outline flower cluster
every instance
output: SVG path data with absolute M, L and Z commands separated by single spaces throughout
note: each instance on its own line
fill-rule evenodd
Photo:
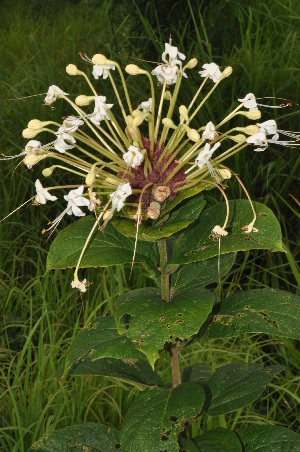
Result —
M 133 64 L 126 65 L 126 73 L 135 76 L 146 76 L 149 82 L 149 98 L 133 108 L 124 73 L 118 63 L 98 53 L 91 59 L 86 55 L 82 55 L 83 60 L 93 66 L 92 74 L 98 85 L 101 78 L 111 83 L 122 119 L 117 121 L 115 113 L 116 105 L 107 102 L 106 96 L 98 94 L 98 90 L 85 73 L 72 64 L 67 65 L 66 71 L 71 76 L 80 76 L 84 78 L 90 91 L 71 100 L 71 96 L 55 85 L 51 85 L 44 100 L 44 106 L 50 106 L 59 99 L 67 102 L 74 110 L 73 115 L 65 118 L 63 122 L 31 120 L 22 135 L 29 140 L 21 154 L 7 158 L 22 157 L 25 165 L 33 170 L 39 162 L 51 161 L 51 165 L 43 167 L 42 176 L 49 177 L 58 167 L 74 175 L 74 185 L 68 187 L 73 189 L 63 196 L 67 205 L 46 231 L 54 230 L 65 214 L 80 217 L 85 215 L 83 207 L 95 213 L 97 224 L 102 220 L 104 224 L 117 213 L 136 219 L 139 210 L 139 221 L 154 221 L 163 213 L 164 205 L 176 197 L 180 192 L 204 182 L 219 188 L 227 201 L 222 181 L 231 177 L 232 172 L 223 166 L 223 161 L 251 144 L 255 151 L 264 151 L 269 144 L 298 145 L 299 135 L 286 132 L 293 140 L 286 142 L 279 140 L 279 133 L 285 133 L 277 129 L 276 122 L 271 120 L 242 127 L 224 128 L 240 114 L 252 121 L 259 121 L 261 114 L 255 96 L 251 93 L 240 99 L 235 109 L 216 125 L 211 121 L 197 128 L 192 127 L 193 121 L 220 83 L 232 74 L 232 67 L 221 68 L 213 62 L 204 64 L 199 72 L 200 86 L 192 99 L 188 100 L 186 105 L 178 105 L 178 94 L 183 79 L 188 77 L 188 71 L 195 68 L 198 63 L 195 57 L 183 65 L 187 57 L 170 43 L 165 43 L 165 50 L 162 54 L 162 62 L 150 72 Z M 44 188 L 38 178 L 35 184 L 37 193 L 34 199 L 34 204 L 44 204 L 48 201 L 55 202 L 58 198 L 49 192 L 64 190 L 61 186 Z M 44 144 L 34 138 L 44 132 L 53 134 L 53 141 Z M 224 225 L 215 227 L 212 233 L 217 237 L 226 236 L 227 215 Z M 86 281 L 80 282 L 77 275 L 78 263 L 72 285 L 85 292 Z M 254 220 L 244 228 L 246 233 L 254 232 L 255 212 L 253 208 Z M 157 103 L 154 80 L 161 86 Z M 125 103 L 119 92 L 120 86 L 125 94 Z

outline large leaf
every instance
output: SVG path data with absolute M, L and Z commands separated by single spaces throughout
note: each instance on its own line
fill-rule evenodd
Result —
M 111 224 L 108 224 L 103 232 L 97 230 L 93 235 L 81 262 L 80 267 L 87 267 L 108 266 L 132 262 L 135 240 L 130 238 L 125 237 L 116 231 Z M 89 216 L 76 221 L 59 233 L 52 243 L 48 254 L 47 263 L 47 270 L 62 268 L 75 267 L 86 240 L 96 220 Z M 158 254 L 158 248 L 156 243 L 138 241 L 135 262 L 144 262 L 155 268 L 159 259 Z
M 242 292 L 229 297 L 220 303 L 220 309 L 217 315 L 214 316 L 213 321 L 209 329 L 209 336 L 213 338 L 228 337 L 236 336 L 243 333 L 264 333 L 297 339 L 300 339 L 300 297 L 284 291 L 269 289 L 259 289 L 251 291 Z
M 205 321 L 212 308 L 214 300 L 214 296 L 211 292 L 205 291 L 188 291 L 174 295 L 171 301 L 167 303 L 161 300 L 160 291 L 154 288 L 146 288 L 131 291 L 118 298 L 115 317 L 117 326 L 119 333 L 126 334 L 147 357 L 152 367 L 159 356 L 159 352 L 167 342 L 173 342 L 177 339 L 183 340 L 198 332 L 201 326 Z
M 235 261 L 236 255 L 235 253 L 225 254 L 220 256 L 220 263 L 218 257 L 211 258 L 198 263 L 187 265 L 189 266 L 183 266 L 176 272 L 171 275 L 171 288 L 172 294 L 175 293 L 186 290 L 197 290 L 202 288 L 207 285 L 217 281 L 228 273 Z M 220 269 L 220 276 L 219 273 L 219 267 Z
M 207 382 L 202 384 L 206 393 L 205 410 L 208 415 L 218 415 L 228 413 L 243 407 L 251 403 L 257 399 L 273 376 L 284 369 L 280 366 L 269 366 L 262 369 L 258 364 L 234 363 L 230 363 L 217 369 Z
M 73 365 L 69 370 L 69 374 L 74 375 L 98 375 L 116 378 L 118 378 L 125 381 L 139 383 L 143 385 L 156 386 L 162 385 L 162 381 L 157 373 L 153 371 L 150 365 L 145 361 L 140 361 L 133 359 L 123 359 L 123 360 L 111 358 L 105 359 L 98 359 L 92 362 L 90 358 L 86 358 Z
M 252 221 L 253 215 L 249 202 L 245 200 L 237 200 L 229 203 L 230 207 L 230 212 L 228 224 L 229 234 L 221 238 L 221 245 L 219 248 L 219 240 L 212 236 L 212 231 L 215 226 L 223 223 L 226 216 L 226 204 L 222 203 L 207 209 L 201 214 L 198 221 L 186 232 L 180 235 L 175 246 L 174 254 L 167 267 L 172 268 L 174 264 L 185 264 L 196 262 L 222 254 L 253 249 L 269 249 L 273 251 L 283 251 L 281 237 L 280 225 L 271 210 L 262 204 L 253 203 L 257 214 L 257 219 L 255 226 L 259 231 L 247 234 L 241 229 Z
M 184 383 L 172 389 L 160 388 L 153 390 L 146 390 L 140 394 L 130 407 L 123 424 L 121 431 L 121 443 L 123 448 L 128 452 L 159 451 L 177 452 L 179 448 L 177 440 L 178 435 L 184 428 L 185 422 L 193 419 L 200 411 L 203 405 L 204 399 L 204 394 L 202 388 L 196 383 Z
M 180 442 L 182 446 L 186 452 L 211 452 L 215 451 L 230 452 L 242 452 L 242 447 L 235 433 L 228 429 L 222 428 L 216 428 L 190 440 L 182 438 Z
M 244 452 L 300 452 L 300 435 L 292 431 L 280 426 L 264 425 L 258 425 L 250 428 L 242 428 L 238 430 L 238 434 L 244 446 Z
M 120 444 L 119 433 L 116 429 L 108 426 L 95 423 L 87 423 L 82 425 L 65 428 L 51 433 L 44 438 L 40 439 L 30 448 L 28 452 L 32 452 L 36 451 L 43 452 L 73 452 L 77 451 L 100 452 L 116 452 L 116 450 L 123 452 Z
M 185 228 L 194 222 L 199 216 L 204 207 L 205 203 L 204 199 L 200 195 L 187 201 L 170 214 L 167 220 L 163 222 L 159 218 L 155 223 L 150 225 L 144 222 L 139 226 L 138 235 L 139 239 L 149 241 L 155 241 L 159 239 L 169 237 Z M 119 232 L 129 237 L 136 237 L 136 225 L 134 221 L 126 218 L 120 218 L 112 221 L 114 228 Z
M 70 346 L 67 357 L 66 370 L 81 359 L 89 356 L 93 362 L 93 360 L 101 358 L 137 359 L 144 359 L 145 357 L 141 352 L 136 349 L 132 343 L 126 336 L 122 336 L 118 334 L 113 315 L 106 317 L 98 318 L 93 321 L 78 333 Z

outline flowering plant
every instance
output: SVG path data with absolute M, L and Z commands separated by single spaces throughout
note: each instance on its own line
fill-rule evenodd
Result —
M 31 200 L 38 205 L 57 200 L 56 194 L 66 189 L 72 189 L 64 196 L 67 206 L 43 232 L 53 233 L 65 215 L 83 217 L 60 232 L 52 243 L 48 257 L 47 269 L 75 267 L 72 287 L 86 293 L 89 282 L 79 277 L 79 268 L 142 262 L 157 286 L 129 291 L 118 298 L 114 315 L 96 319 L 76 336 L 67 356 L 65 375 L 101 374 L 140 384 L 141 392 L 129 409 L 120 432 L 93 423 L 66 431 L 65 435 L 50 436 L 49 445 L 66 444 L 70 437 L 75 441 L 80 431 L 81 443 L 89 447 L 96 441 L 108 450 L 140 451 L 165 450 L 169 452 L 181 450 L 202 450 L 202 444 L 223 444 L 226 439 L 229 450 L 238 451 L 252 443 L 258 434 L 271 439 L 278 434 L 290 435 L 290 441 L 294 441 L 293 432 L 271 426 L 242 429 L 237 432 L 218 428 L 192 439 L 189 434 L 190 425 L 199 417 L 219 416 L 242 408 L 256 399 L 273 376 L 283 369 L 279 366 L 260 367 L 254 364 L 230 363 L 217 369 L 215 373 L 199 364 L 180 370 L 179 357 L 180 350 L 208 335 L 213 338 L 232 337 L 242 333 L 262 333 L 299 338 L 299 329 L 286 312 L 299 316 L 299 297 L 277 290 L 265 289 L 239 293 L 222 300 L 221 279 L 231 269 L 238 251 L 257 249 L 283 251 L 279 224 L 271 211 L 264 205 L 253 202 L 239 176 L 223 164 L 225 160 L 249 146 L 255 151 L 263 151 L 271 144 L 297 146 L 298 133 L 286 132 L 292 139 L 287 142 L 279 140 L 280 133 L 274 120 L 258 122 L 262 116 L 255 96 L 251 93 L 240 99 L 235 109 L 217 124 L 210 121 L 198 128 L 193 127 L 194 117 L 199 118 L 206 102 L 221 83 L 232 74 L 231 66 L 222 70 L 214 63 L 204 64 L 200 73 L 200 87 L 186 105 L 177 105 L 180 85 L 197 64 L 196 58 L 189 60 L 170 42 L 165 44 L 162 61 L 151 73 L 133 64 L 126 65 L 125 72 L 132 76 L 146 76 L 149 82 L 149 99 L 142 101 L 134 110 L 123 71 L 118 63 L 98 54 L 91 59 L 86 55 L 81 56 L 86 63 L 93 65 L 92 73 L 97 82 L 102 78 L 111 83 L 119 110 L 100 95 L 86 74 L 71 63 L 66 69 L 68 75 L 84 77 L 91 93 L 79 95 L 75 99 L 58 87 L 51 85 L 43 103 L 52 109 L 55 102 L 62 99 L 73 107 L 74 114 L 65 118 L 63 122 L 31 120 L 22 135 L 29 140 L 21 155 L 24 164 L 34 169 L 39 162 L 47 163 L 51 158 L 51 166 L 45 166 L 41 173 L 46 178 L 59 168 L 74 174 L 74 184 L 44 188 L 39 178 L 35 181 L 36 194 Z M 163 382 L 155 366 L 163 349 L 170 354 L 173 384 Z M 225 191 L 231 177 L 239 183 L 245 194 L 246 200 L 229 201 Z M 225 202 L 205 209 L 205 197 L 200 193 L 213 188 L 219 190 Z M 54 141 L 44 144 L 34 138 L 45 131 L 54 135 Z M 237 127 L 234 121 L 240 115 L 255 123 Z M 204 288 L 217 282 L 218 291 Z M 161 88 L 157 100 L 154 79 Z M 93 214 L 86 217 L 87 209 Z

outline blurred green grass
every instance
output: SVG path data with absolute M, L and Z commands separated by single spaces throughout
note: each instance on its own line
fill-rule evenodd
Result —
M 218 91 L 199 120 L 199 126 L 225 116 L 239 97 L 253 91 L 257 97 L 279 96 L 299 104 L 300 14 L 298 1 L 186 1 L 186 8 L 180 8 L 180 2 L 133 1 L 42 1 L 32 0 L 28 2 L 2 0 L 0 7 L 0 99 L 0 152 L 7 155 L 19 154 L 26 143 L 21 134 L 30 119 L 37 118 L 44 120 L 53 118 L 53 111 L 41 107 L 43 96 L 14 100 L 3 100 L 45 93 L 51 84 L 56 84 L 73 95 L 82 94 L 81 80 L 65 75 L 65 67 L 71 62 L 86 70 L 77 52 L 85 52 L 90 56 L 98 52 L 119 60 L 122 66 L 137 59 L 157 61 L 171 32 L 174 44 L 189 57 L 197 56 L 200 66 L 213 60 L 222 66 L 231 65 L 235 72 Z M 0 225 L 1 254 L 0 287 L 1 316 L 0 351 L 1 372 L 0 381 L 0 450 L 26 451 L 33 441 L 53 429 L 88 421 L 99 421 L 119 427 L 130 403 L 138 389 L 107 378 L 70 378 L 64 383 L 53 375 L 64 364 L 64 354 L 77 331 L 96 316 L 113 312 L 115 297 L 130 288 L 151 284 L 143 269 L 137 265 L 130 281 L 128 267 L 87 270 L 87 279 L 93 282 L 84 298 L 70 289 L 72 271 L 56 272 L 44 275 L 48 243 L 44 243 L 41 231 L 47 222 L 57 215 L 56 207 L 46 211 L 28 204 Z M 250 288 L 268 286 L 296 292 L 299 250 L 296 212 L 299 206 L 290 195 L 299 200 L 299 178 L 297 172 L 300 158 L 296 149 L 270 147 L 263 153 L 254 153 L 250 150 L 236 156 L 229 164 L 240 176 L 253 198 L 271 207 L 281 223 L 285 245 L 290 252 L 286 255 L 267 252 L 249 253 L 239 256 L 237 264 L 223 282 L 224 292 L 229 293 Z M 257 404 L 226 417 L 228 427 L 267 421 L 296 429 L 299 382 L 299 354 L 292 341 L 257 336 L 250 338 L 246 336 L 230 341 L 201 341 L 185 351 L 181 358 L 184 365 L 204 360 L 214 368 L 225 362 L 237 360 L 285 365 L 285 375 L 278 376 Z M 1 219 L 33 195 L 33 183 L 40 173 L 38 168 L 27 170 L 16 161 L 2 162 L 0 187 Z M 282 129 L 299 131 L 299 105 L 281 110 L 263 110 L 263 119 L 275 118 Z M 180 100 L 184 105 L 198 88 L 198 78 L 192 75 L 182 87 Z M 129 79 L 135 104 L 144 101 L 148 86 Z M 163 355 L 159 365 L 165 380 L 170 376 L 169 362 Z M 227 193 L 230 198 L 243 196 L 238 185 L 231 183 Z M 213 191 L 207 195 L 209 205 L 217 202 L 218 194 Z M 67 115 L 57 101 L 55 118 Z M 106 83 L 102 89 L 109 100 L 114 95 Z M 210 419 L 208 429 L 218 425 L 219 419 Z M 141 61 L 137 63 L 151 69 L 153 64 Z M 64 176 L 57 173 L 54 180 L 62 180 Z

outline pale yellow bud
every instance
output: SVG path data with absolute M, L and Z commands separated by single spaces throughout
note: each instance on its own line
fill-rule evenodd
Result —
M 109 59 L 108 61 L 107 59 L 104 55 L 100 54 L 95 54 L 92 58 L 92 62 L 97 65 L 102 66 L 108 64 Z
M 239 135 L 233 135 L 235 136 L 231 135 L 227 137 L 229 138 L 235 142 L 240 143 L 244 142 L 246 140 L 246 136 L 242 134 L 237 134 Z
M 51 176 L 55 168 L 55 165 L 48 168 L 45 168 L 42 172 L 43 176 L 47 177 Z
M 223 181 L 225 179 L 230 179 L 232 175 L 231 171 L 227 169 L 219 169 L 218 167 L 217 171 L 221 177 Z
M 42 129 L 44 125 L 46 125 L 50 123 L 50 121 L 43 122 L 37 119 L 30 120 L 27 126 L 29 129 L 38 130 Z
M 197 65 L 198 61 L 196 58 L 192 58 L 183 68 L 183 71 L 185 71 L 185 69 L 192 69 Z
M 233 70 L 231 66 L 227 66 L 229 67 L 226 67 L 222 73 L 220 78 L 219 80 L 229 77 L 232 73 Z
M 95 97 L 96 96 L 91 96 L 79 95 L 75 100 L 76 105 L 81 106 L 87 106 L 91 104 L 94 101 Z
M 128 125 L 132 125 L 133 119 L 134 118 L 130 115 L 126 116 L 126 124 Z
M 27 128 L 22 131 L 22 136 L 27 139 L 29 139 L 33 138 L 37 135 L 39 134 L 42 129 L 37 129 L 37 130 L 29 128 Z
M 171 191 L 169 187 L 167 186 L 157 186 L 153 192 L 153 195 L 156 201 L 161 202 L 162 202 L 170 196 Z
M 97 163 L 93 165 L 92 166 L 90 172 L 87 174 L 86 179 L 86 185 L 89 186 L 93 185 L 95 181 L 95 170 Z
M 186 107 L 187 106 L 181 105 L 179 108 L 179 112 L 181 116 L 184 120 L 188 121 L 188 111 Z
M 257 133 L 259 133 L 259 127 L 255 125 L 249 125 L 249 126 L 242 128 L 238 128 L 242 131 L 248 135 L 253 135 Z
M 132 112 L 132 116 L 135 117 L 139 116 L 143 114 L 144 113 L 140 112 L 142 111 L 137 109 Z
M 139 136 L 137 132 L 133 126 L 129 125 L 125 128 L 125 131 L 127 137 L 128 137 L 130 141 L 134 141 L 138 140 Z
M 66 68 L 67 75 L 68 74 L 72 76 L 73 76 L 77 75 L 81 73 L 81 71 L 78 71 L 77 67 L 73 64 L 69 64 Z
M 176 129 L 177 127 L 173 122 L 171 119 L 167 118 L 163 118 L 162 121 L 163 124 L 167 127 L 172 129 Z
M 130 64 L 126 66 L 125 69 L 126 72 L 131 75 L 136 75 L 146 72 L 142 70 L 138 67 L 139 66 L 132 64 Z
M 171 101 L 172 97 L 172 95 L 170 91 L 165 91 L 164 95 L 164 99 L 167 100 Z
M 36 153 L 32 154 L 28 154 L 23 160 L 23 163 L 29 167 L 33 166 L 41 160 L 47 157 L 47 154 L 41 154 Z
M 138 116 L 137 116 L 133 119 L 132 124 L 135 127 L 137 127 L 141 125 L 144 120 L 148 115 L 149 114 L 142 114 Z
M 108 210 L 104 213 L 103 218 L 104 221 L 108 219 L 110 215 L 111 211 L 112 210 Z
M 241 111 L 236 114 L 239 114 L 245 116 L 249 119 L 253 120 L 257 120 L 261 118 L 261 112 L 258 110 L 251 110 L 249 111 Z
M 190 140 L 194 142 L 198 142 L 200 140 L 200 136 L 197 130 L 193 129 L 188 128 L 187 135 Z

